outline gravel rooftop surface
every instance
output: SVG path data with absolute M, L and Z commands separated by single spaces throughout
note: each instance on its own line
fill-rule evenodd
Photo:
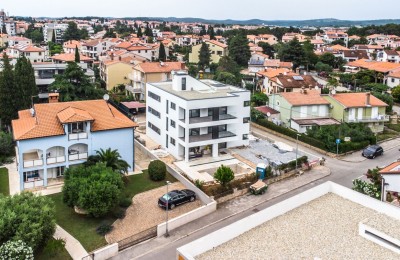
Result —
M 159 188 L 138 194 L 133 197 L 132 205 L 127 209 L 125 218 L 118 220 L 113 224 L 114 228 L 106 237 L 107 243 L 114 243 L 149 229 L 166 221 L 166 212 L 158 206 L 158 199 L 166 193 L 166 187 L 164 186 Z M 168 214 L 170 219 L 174 218 L 202 206 L 202 203 L 200 199 L 196 199 L 196 201 L 183 204 L 178 206 L 172 210 L 169 210 Z M 169 187 L 169 191 L 177 189 L 185 189 L 185 186 L 179 182 L 174 182 Z
M 382 232 L 395 239 L 400 240 L 400 222 L 399 220 L 395 220 L 392 218 L 386 215 L 379 213 L 378 213 L 373 216 L 372 216 L 361 222 L 364 224 L 377 230 Z
M 376 214 L 377 212 L 333 194 L 328 194 L 313 201 L 265 223 L 195 258 L 198 259 L 295 259 L 399 259 L 399 255 L 391 251 L 365 239 L 358 235 L 358 223 Z M 384 221 L 396 221 L 389 218 Z

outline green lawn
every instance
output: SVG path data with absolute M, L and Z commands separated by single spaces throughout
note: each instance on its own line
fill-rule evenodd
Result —
M 56 222 L 63 228 L 78 240 L 79 240 L 85 249 L 89 252 L 94 250 L 107 244 L 105 238 L 96 233 L 96 228 L 102 224 L 112 224 L 116 219 L 115 217 L 109 216 L 101 218 L 93 218 L 76 214 L 73 209 L 66 206 L 62 200 L 62 193 L 48 196 L 55 202 L 56 208 Z M 165 185 L 165 181 L 155 182 L 150 180 L 147 171 L 144 171 L 143 174 L 135 175 L 127 177 L 129 181 L 124 188 L 122 196 L 131 198 L 136 194 L 156 188 Z M 177 180 L 168 174 L 166 179 L 172 182 Z
M 55 252 L 55 254 L 47 245 L 42 251 L 35 254 L 35 259 L 40 260 L 50 260 L 54 259 L 61 260 L 70 260 L 72 259 L 67 250 L 64 248 L 60 251 Z M 51 241 L 52 240 L 48 241 L 51 242 Z
M 8 170 L 5 168 L 0 168 L 0 194 L 2 194 L 6 196 L 9 195 L 9 179 Z
M 392 138 L 397 137 L 400 135 L 393 132 L 385 131 L 384 132 L 377 135 L 377 140 L 378 142 L 386 140 Z
M 385 126 L 392 130 L 399 132 L 400 132 L 400 124 L 386 124 Z

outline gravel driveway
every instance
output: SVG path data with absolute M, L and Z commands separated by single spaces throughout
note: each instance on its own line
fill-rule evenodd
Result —
M 132 205 L 127 209 L 125 218 L 121 220 L 118 220 L 113 224 L 114 228 L 106 237 L 107 243 L 114 243 L 126 238 L 134 235 L 165 222 L 166 216 L 165 210 L 159 208 L 157 203 L 159 197 L 166 193 L 166 187 L 164 186 L 134 196 Z M 174 209 L 169 211 L 169 220 L 202 206 L 202 201 L 198 199 L 194 202 L 188 203 L 178 206 Z M 179 182 L 169 185 L 169 190 L 180 189 L 185 189 L 185 186 Z

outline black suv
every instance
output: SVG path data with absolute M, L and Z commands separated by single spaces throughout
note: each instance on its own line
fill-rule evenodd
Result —
M 196 195 L 194 191 L 187 189 L 183 189 L 185 190 L 173 190 L 171 191 L 159 198 L 158 203 L 159 206 L 165 209 L 167 208 L 167 201 L 168 203 L 168 209 L 173 209 L 178 205 L 188 202 L 192 202 L 196 199 Z
M 376 158 L 375 157 L 383 154 L 383 148 L 378 145 L 373 145 L 369 146 L 363 150 L 362 155 L 363 156 L 370 159 Z

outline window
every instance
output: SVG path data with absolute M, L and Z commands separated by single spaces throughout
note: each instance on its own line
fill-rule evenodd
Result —
M 161 100 L 160 96 L 157 95 L 150 91 L 148 91 L 148 96 L 151 98 L 160 102 Z
M 246 107 L 250 106 L 250 101 L 244 101 L 244 107 Z
M 148 127 L 158 134 L 160 135 L 160 133 L 161 133 L 159 128 L 153 125 L 152 123 L 148 122 Z
M 199 136 L 200 134 L 200 129 L 198 128 L 193 128 L 195 129 L 190 129 L 189 134 L 189 136 Z
M 244 117 L 243 119 L 243 123 L 249 123 L 250 119 L 250 117 Z
M 221 132 L 227 131 L 227 125 L 222 125 L 218 126 L 218 131 Z
M 166 118 L 166 131 L 168 131 L 168 124 L 169 126 L 168 122 L 169 120 L 167 116 Z
M 193 109 L 195 110 L 190 110 L 189 113 L 189 118 L 193 118 L 200 117 L 200 109 Z
M 167 134 L 166 136 L 166 148 L 168 148 L 168 147 L 169 141 L 168 143 L 169 139 Z
M 169 111 L 169 102 L 167 99 L 166 104 L 166 112 L 168 115 Z
M 171 137 L 170 139 L 170 143 L 175 146 L 175 139 Z
M 222 55 L 222 51 L 217 51 L 218 56 L 219 55 Z
M 393 79 L 392 77 L 391 82 L 394 83 L 395 81 L 394 77 Z
M 182 84 L 181 82 L 182 86 L 182 90 L 186 90 L 186 78 L 184 78 L 186 77 L 182 78 Z
M 85 122 L 79 122 L 75 123 L 72 123 L 68 124 L 68 133 L 70 134 L 74 133 L 78 133 L 85 132 L 86 124 Z
M 148 112 L 159 118 L 160 118 L 160 113 L 156 110 L 152 108 L 149 106 L 148 107 Z
M 219 115 L 226 115 L 227 113 L 227 107 L 220 107 L 219 110 Z
M 243 138 L 241 139 L 245 140 L 248 140 L 248 134 L 243 134 Z
M 33 171 L 24 172 L 24 182 L 30 181 L 36 178 L 39 178 L 39 171 L 37 170 Z
M 171 109 L 176 110 L 176 104 L 172 102 L 170 104 Z
M 175 121 L 172 120 L 170 121 L 171 127 L 176 128 L 176 124 Z

